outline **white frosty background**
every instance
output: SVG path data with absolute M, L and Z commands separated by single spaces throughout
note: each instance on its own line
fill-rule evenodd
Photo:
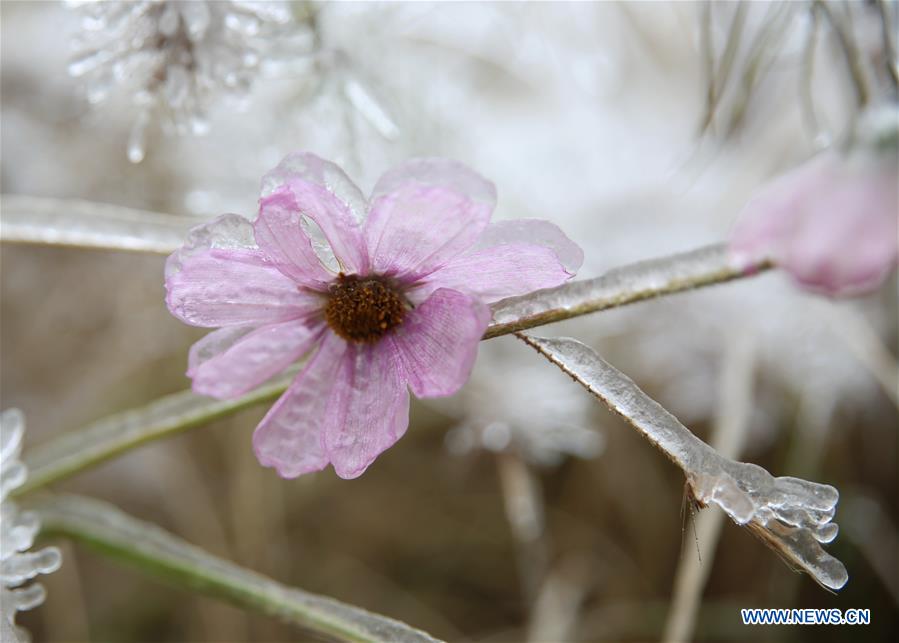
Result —
M 699 4 L 325 4 L 316 20 L 328 61 L 320 75 L 302 60 L 256 82 L 244 112 L 224 103 L 213 105 L 207 137 L 167 137 L 151 124 L 144 163 L 131 165 L 124 154 L 135 111 L 123 96 L 92 109 L 66 69 L 77 16 L 58 3 L 2 3 L 2 191 L 8 193 L 81 198 L 207 218 L 228 211 L 253 215 L 260 176 L 289 151 L 307 149 L 340 163 L 367 189 L 386 167 L 411 155 L 449 155 L 472 166 L 498 184 L 498 217 L 542 217 L 557 223 L 585 249 L 584 277 L 621 264 L 722 241 L 753 188 L 813 153 L 816 144 L 800 114 L 797 82 L 805 23 L 797 19 L 781 44 L 782 54 L 757 91 L 734 135 L 697 135 L 705 103 Z M 255 467 L 248 447 L 255 411 L 212 429 L 131 455 L 71 483 L 168 524 L 187 538 L 288 581 L 397 616 L 446 638 L 513 632 L 522 619 L 513 556 L 491 459 L 478 455 L 478 444 L 496 450 L 512 444 L 543 469 L 554 557 L 587 556 L 595 567 L 579 632 L 586 637 L 658 636 L 681 535 L 678 476 L 658 456 L 595 406 L 577 386 L 513 339 L 485 342 L 472 381 L 460 396 L 414 413 L 410 434 L 358 482 L 344 485 L 325 477 L 283 484 Z M 759 462 L 776 475 L 807 476 L 873 502 L 896 523 L 896 412 L 853 346 L 873 333 L 892 346 L 897 334 L 895 280 L 877 296 L 836 306 L 798 293 L 780 274 L 772 275 L 571 321 L 552 329 L 590 343 L 696 431 L 704 434 L 718 410 L 719 378 L 727 345 L 748 338 L 758 355 L 750 441 L 740 459 Z M 5 246 L 3 250 L 3 405 L 25 409 L 31 442 L 188 384 L 182 373 L 188 342 L 198 336 L 167 316 L 162 300 L 160 258 Z M 196 598 L 199 608 L 165 616 L 163 593 L 141 626 L 108 610 L 136 610 L 128 594 L 144 590 L 139 580 L 87 558 L 48 579 L 49 603 L 30 620 L 51 638 L 93 622 L 127 640 L 147 640 L 155 630 L 172 637 L 279 637 L 285 631 Z M 706 606 L 710 614 L 733 604 L 882 607 L 883 618 L 897 607 L 864 558 L 849 559 L 851 606 L 802 586 L 762 546 L 726 529 Z M 835 135 L 845 121 L 850 95 L 831 41 L 822 41 L 814 83 L 818 114 Z M 712 33 L 721 47 L 733 10 L 719 4 L 712 13 Z M 351 104 L 359 87 L 376 99 L 386 116 Z M 748 35 L 762 26 L 769 5 L 761 2 L 748 12 Z M 648 605 L 649 631 L 619 615 Z M 116 597 L 96 588 L 104 574 L 126 589 Z M 405 544 L 384 521 L 418 526 Z M 483 595 L 503 604 L 489 608 L 471 597 Z M 843 534 L 837 545 L 851 551 L 855 541 Z M 403 487 L 423 484 L 424 500 Z M 562 452 L 594 460 L 564 462 Z M 450 514 L 429 526 L 432 512 Z M 59 596 L 79 596 L 73 607 Z M 455 590 L 430 585 L 458 582 Z

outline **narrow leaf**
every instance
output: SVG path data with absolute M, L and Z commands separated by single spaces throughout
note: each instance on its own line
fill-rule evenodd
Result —
M 29 507 L 39 513 L 43 534 L 65 536 L 85 544 L 103 554 L 178 586 L 224 599 L 240 607 L 278 617 L 319 634 L 345 641 L 416 643 L 435 643 L 437 639 L 404 623 L 328 598 L 290 587 L 213 555 L 176 537 L 157 526 L 131 517 L 112 505 L 85 497 L 63 495 L 38 497 Z
M 837 535 L 837 525 L 832 522 L 839 496 L 834 487 L 790 477 L 775 477 L 757 465 L 736 462 L 722 456 L 692 433 L 671 414 L 645 393 L 628 377 L 603 360 L 593 349 L 573 339 L 565 338 L 549 339 L 519 334 L 520 338 L 552 362 L 640 432 L 683 470 L 694 499 L 702 505 L 717 503 L 738 525 L 745 526 L 790 563 L 809 574 L 824 587 L 838 590 L 848 581 L 848 575 L 842 563 L 824 551 L 820 544 L 831 542 Z
M 59 199 L 17 195 L 3 195 L 0 204 L 2 208 L 2 223 L 0 227 L 0 241 L 57 245 L 91 248 L 148 252 L 167 254 L 182 246 L 188 230 L 203 220 L 145 211 L 113 205 L 73 199 Z

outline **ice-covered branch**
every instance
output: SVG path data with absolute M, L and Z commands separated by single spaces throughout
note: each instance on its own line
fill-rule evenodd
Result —
M 240 607 L 274 616 L 318 634 L 344 641 L 369 642 L 436 643 L 437 639 L 402 622 L 324 597 L 293 588 L 217 557 L 167 532 L 156 525 L 139 520 L 106 503 L 83 497 L 68 495 L 42 497 L 31 505 L 42 521 L 42 533 L 68 537 L 85 544 L 112 558 L 122 561 L 170 583 L 230 601 Z
M 168 254 L 183 245 L 187 232 L 201 221 L 197 219 L 128 208 L 120 206 L 73 199 L 62 199 L 4 194 L 1 198 L 2 220 L 0 224 L 0 240 L 7 242 L 29 243 Z
M 493 306 L 493 321 L 485 335 L 486 339 L 652 298 L 725 282 L 754 274 L 771 266 L 765 263 L 741 269 L 734 265 L 724 244 L 717 244 L 682 253 L 636 263 L 614 269 L 594 279 L 573 281 L 558 287 L 500 301 Z
M 738 524 L 746 527 L 789 562 L 809 574 L 825 588 L 840 589 L 849 578 L 843 564 L 822 549 L 821 543 L 829 543 L 837 536 L 838 527 L 832 521 L 839 495 L 834 487 L 790 477 L 774 477 L 760 466 L 728 460 L 698 438 L 659 404 L 648 396 L 628 377 L 603 360 L 594 350 L 575 340 L 566 338 L 548 339 L 519 334 L 520 338 L 556 365 L 639 431 L 684 471 L 693 498 L 702 505 L 716 503 Z
M 173 435 L 197 426 L 207 424 L 218 418 L 230 415 L 248 407 L 275 399 L 285 390 L 295 371 L 289 371 L 283 376 L 239 398 L 230 400 L 218 400 L 184 391 L 163 397 L 145 406 L 109 416 L 80 429 L 63 433 L 56 438 L 29 450 L 24 458 L 30 474 L 26 482 L 11 493 L 18 495 L 46 485 L 100 463 L 148 442 Z

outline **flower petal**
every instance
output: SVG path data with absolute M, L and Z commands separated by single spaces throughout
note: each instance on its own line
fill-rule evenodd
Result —
M 171 313 L 188 324 L 207 327 L 266 324 L 304 317 L 320 309 L 322 305 L 318 297 L 298 290 L 297 284 L 266 262 L 259 250 L 243 249 L 211 249 L 183 258 L 177 271 L 166 278 L 167 295 L 166 302 Z
M 402 367 L 402 376 L 417 397 L 440 397 L 454 394 L 467 380 L 474 364 L 480 340 L 489 323 L 491 317 L 489 309 L 476 299 L 454 290 L 438 289 L 425 302 L 410 312 L 400 328 L 384 340 L 392 345 Z
M 335 276 L 325 268 L 313 247 L 311 240 L 302 229 L 300 207 L 292 192 L 284 190 L 261 199 L 259 215 L 254 224 L 255 238 L 265 256 L 284 274 L 300 284 L 318 290 L 323 290 Z
M 490 303 L 508 297 L 525 294 L 539 289 L 557 286 L 570 279 L 573 273 L 567 271 L 551 248 L 526 244 L 509 244 L 495 246 L 464 254 L 454 259 L 447 265 L 430 274 L 421 286 L 410 291 L 410 298 L 414 301 L 427 296 L 439 288 L 447 288 L 473 295 L 483 302 Z
M 194 344 L 190 350 L 188 376 L 193 380 L 192 388 L 197 393 L 223 399 L 237 397 L 253 389 L 284 369 L 303 355 L 320 339 L 324 328 L 323 323 L 307 325 L 297 319 L 264 326 L 246 331 L 240 327 L 226 327 L 213 332 Z M 242 333 L 236 340 L 236 333 Z
M 253 435 L 254 451 L 261 465 L 275 468 L 282 478 L 293 478 L 303 474 L 323 469 L 330 462 L 323 447 L 324 430 L 328 419 L 327 406 L 333 390 L 336 376 L 348 345 L 332 333 L 325 333 L 320 347 L 287 390 L 269 411 L 257 427 Z
M 470 251 L 476 252 L 498 246 L 512 244 L 524 244 L 549 248 L 557 257 L 562 266 L 571 276 L 575 275 L 583 263 L 584 257 L 583 250 L 556 225 L 548 221 L 539 219 L 516 219 L 512 220 L 495 221 L 489 224 Z
M 343 271 L 348 273 L 365 274 L 368 269 L 368 261 L 360 223 L 366 202 L 358 189 L 338 166 L 309 153 L 298 153 L 287 156 L 276 168 L 264 176 L 262 184 L 262 200 L 277 194 L 293 196 L 298 213 L 313 220 L 325 235 Z
M 496 200 L 495 188 L 492 184 L 461 164 L 443 159 L 416 159 L 403 164 L 384 175 L 373 191 L 371 211 L 365 225 L 365 236 L 373 272 L 399 277 L 408 284 L 429 274 L 472 246 L 489 222 Z
M 741 264 L 770 258 L 787 270 L 800 285 L 809 290 L 833 296 L 858 294 L 876 289 L 896 266 L 899 259 L 899 234 L 897 230 L 897 195 L 895 179 L 895 163 L 861 159 L 844 158 L 834 152 L 825 152 L 762 187 L 744 209 L 733 233 L 730 247 L 736 263 Z
M 351 344 L 343 358 L 327 410 L 324 443 L 329 458 L 339 476 L 346 479 L 355 478 L 362 474 L 378 455 L 391 446 L 404 434 L 408 425 L 409 397 L 408 391 L 399 374 L 395 354 L 384 340 L 376 344 Z
M 874 291 L 896 267 L 899 256 L 899 215 L 897 211 L 897 193 L 895 169 L 889 172 L 860 173 L 834 180 L 829 184 L 827 192 L 816 199 L 807 216 L 796 222 L 790 245 L 782 250 L 780 261 L 799 283 L 811 291 L 837 296 L 844 296 Z

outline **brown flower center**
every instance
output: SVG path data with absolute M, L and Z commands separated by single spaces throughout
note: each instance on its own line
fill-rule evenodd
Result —
M 402 322 L 406 311 L 405 301 L 401 294 L 390 284 L 384 280 L 376 277 L 361 278 L 353 275 L 348 276 L 341 273 L 335 283 L 331 286 L 330 295 L 325 311 L 327 323 L 336 334 L 345 340 L 363 343 L 371 343 L 378 340 Z

